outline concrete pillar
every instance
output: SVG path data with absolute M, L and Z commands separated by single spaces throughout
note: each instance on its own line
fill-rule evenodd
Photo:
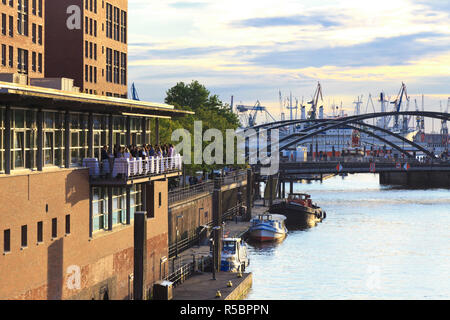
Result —
M 66 111 L 64 119 L 65 136 L 64 137 L 65 149 L 64 160 L 65 164 L 65 168 L 70 168 L 71 160 L 70 145 L 71 147 L 70 132 L 70 112 Z
M 107 186 L 108 194 L 108 230 L 111 231 L 112 231 L 113 227 L 113 188 L 109 186 L 108 188 Z
M 253 196 L 252 194 L 253 192 L 253 182 L 252 171 L 253 170 L 249 169 L 247 171 L 247 189 L 246 196 L 247 210 L 245 219 L 246 221 L 250 221 L 252 216 Z
M 133 294 L 134 300 L 144 300 L 146 297 L 145 291 L 145 287 L 146 279 L 145 278 L 147 266 L 147 215 L 145 211 L 140 211 L 135 213 L 134 224 L 134 269 Z
M 155 118 L 155 144 L 159 145 L 160 144 L 160 140 L 159 123 L 159 118 Z
M 221 184 L 221 180 L 214 180 L 213 203 L 213 227 L 218 228 L 222 228 L 222 201 Z M 222 232 L 219 232 L 223 229 L 221 229 L 214 233 L 214 241 L 216 245 L 214 246 L 215 261 L 213 261 L 215 270 L 219 271 L 220 267 L 222 239 L 221 238 Z
M 37 154 L 36 158 L 37 164 L 37 170 L 42 172 L 43 168 L 43 113 L 40 109 L 37 113 Z
M 94 157 L 93 140 L 93 117 L 92 113 L 89 113 L 88 118 L 88 133 L 87 137 L 88 151 L 88 156 L 89 158 L 93 158 Z
M 282 183 L 282 199 L 285 199 L 286 197 L 286 184 L 284 180 Z
M 5 159 L 5 174 L 10 174 L 11 172 L 11 123 L 12 113 L 11 108 L 7 105 L 5 112 L 5 116 L 4 129 L 5 127 L 4 136 L 4 147 L 5 151 L 4 155 Z

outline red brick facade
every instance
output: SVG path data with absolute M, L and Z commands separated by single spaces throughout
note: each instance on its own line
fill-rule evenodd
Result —
M 102 299 L 106 297 L 110 299 L 128 299 L 132 292 L 133 256 L 133 224 L 114 226 L 113 231 L 100 231 L 89 238 L 89 182 L 87 169 L 55 169 L 55 171 L 0 176 L 0 249 L 4 247 L 3 231 L 10 229 L 10 252 L 0 255 L 0 299 Z M 167 273 L 167 266 L 160 264 L 161 258 L 168 256 L 168 230 L 167 181 L 154 181 L 155 198 L 160 191 L 162 195 L 162 205 L 155 207 L 155 217 L 148 219 L 148 227 L 147 287 Z M 21 227 L 27 225 L 27 246 L 22 248 Z M 37 242 L 37 224 L 43 221 L 43 238 L 41 243 Z M 52 238 L 52 221 L 57 217 L 57 236 Z M 66 234 L 65 218 L 70 214 L 70 234 Z M 74 281 L 76 275 L 80 276 L 79 289 Z

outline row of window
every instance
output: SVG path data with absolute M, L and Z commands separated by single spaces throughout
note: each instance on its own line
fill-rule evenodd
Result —
M 3 233 L 3 251 L 5 254 L 11 252 L 11 229 L 6 229 Z M 38 221 L 36 227 L 36 241 L 38 245 L 44 242 L 43 238 L 44 230 L 44 225 L 43 221 Z M 28 225 L 22 225 L 21 228 L 21 249 L 28 247 Z M 53 218 L 51 224 L 51 238 L 55 240 L 58 236 L 58 223 L 57 218 Z M 65 235 L 69 235 L 71 232 L 71 228 L 70 215 L 65 215 Z
M 43 0 L 31 0 L 32 8 L 32 14 L 37 16 L 42 17 L 43 7 Z M 19 11 L 23 10 L 28 12 L 28 10 L 29 0 L 17 0 L 17 6 Z M 13 8 L 14 6 L 14 0 L 2 0 L 2 4 L 5 5 L 9 4 L 8 5 Z
M 28 0 L 24 0 L 23 5 L 21 1 L 19 0 L 18 4 L 17 21 L 17 33 L 20 35 L 29 36 L 29 25 L 28 4 Z M 2 35 L 6 36 L 7 34 L 11 37 L 14 37 L 14 16 L 8 16 L 4 13 L 2 13 L 1 22 L 1 31 Z M 42 26 L 37 27 L 36 24 L 33 23 L 32 27 L 33 43 L 38 43 L 42 46 Z
M 11 156 L 11 170 L 24 169 L 36 169 L 38 151 L 37 144 L 37 111 L 11 108 L 11 132 L 10 136 Z M 43 166 L 56 166 L 63 167 L 65 163 L 66 138 L 65 123 L 65 114 L 58 112 L 43 112 Z M 82 160 L 88 156 L 88 114 L 71 113 L 69 117 L 69 157 L 68 162 L 74 166 L 82 165 Z M 109 116 L 93 115 L 93 131 L 92 144 L 94 156 L 99 159 L 101 153 L 101 148 L 105 145 L 109 145 Z M 142 122 L 140 118 L 130 117 L 130 135 L 131 143 L 137 145 L 150 141 L 150 132 L 143 134 Z M 126 122 L 126 117 L 113 116 L 113 145 L 125 146 L 127 133 Z M 4 172 L 5 164 L 5 140 L 5 109 L 0 107 L 0 171 Z M 150 120 L 147 119 L 146 127 L 150 129 Z
M 123 43 L 127 43 L 127 12 L 120 9 L 108 3 L 106 5 L 106 36 L 111 39 L 122 42 Z
M 85 58 L 96 60 L 97 60 L 97 44 L 89 41 L 85 41 Z
M 97 21 L 91 18 L 85 17 L 85 34 L 97 37 Z
M 29 51 L 21 48 L 17 48 L 17 73 L 29 74 Z M 1 66 L 5 67 L 14 68 L 14 47 L 1 44 Z M 43 65 L 43 58 L 42 53 L 38 53 L 33 51 L 31 54 L 31 71 L 36 72 L 43 73 L 42 63 Z
M 90 11 L 94 13 L 97 13 L 97 0 L 85 0 L 85 9 Z
M 93 66 L 85 65 L 85 81 L 88 82 L 93 83 L 97 83 L 97 67 Z
M 112 50 L 111 48 L 106 48 L 106 81 L 109 82 L 123 85 L 127 85 L 127 54 L 120 52 L 116 50 Z

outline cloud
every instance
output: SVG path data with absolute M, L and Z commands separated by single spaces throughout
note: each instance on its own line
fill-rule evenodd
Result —
M 295 15 L 291 16 L 278 16 L 274 17 L 254 18 L 247 19 L 233 22 L 232 25 L 236 27 L 246 27 L 265 28 L 269 27 L 292 26 L 307 26 L 320 25 L 323 27 L 334 27 L 342 25 L 338 17 L 328 17 L 321 15 Z
M 168 4 L 171 7 L 178 9 L 192 9 L 203 8 L 207 6 L 208 6 L 208 4 L 204 2 L 188 2 L 182 1 L 184 2 L 179 1 L 181 2 L 176 2 Z
M 259 56 L 251 60 L 252 63 L 260 65 L 268 65 L 283 68 L 298 68 L 331 66 L 348 67 L 376 66 L 389 65 L 403 65 L 408 64 L 411 60 L 416 59 L 428 54 L 450 51 L 447 41 L 438 42 L 434 41 L 429 41 L 429 39 L 443 38 L 446 36 L 435 33 L 418 33 L 414 34 L 387 38 L 378 38 L 370 42 L 346 46 L 339 46 L 335 47 L 329 46 L 316 49 L 301 48 L 282 51 L 275 50 Z

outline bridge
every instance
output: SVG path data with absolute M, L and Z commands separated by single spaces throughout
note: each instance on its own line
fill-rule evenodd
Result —
M 280 152 L 296 146 L 301 145 L 315 137 L 325 133 L 330 130 L 343 129 L 353 129 L 367 134 L 386 148 L 388 146 L 397 152 L 394 158 L 387 159 L 369 156 L 367 152 L 360 158 L 352 159 L 326 155 L 324 160 L 319 161 L 319 148 L 316 144 L 316 152 L 313 151 L 313 145 L 309 143 L 308 161 L 297 162 L 287 161 L 281 161 L 279 165 L 279 171 L 277 175 L 280 181 L 295 181 L 306 175 L 320 175 L 366 173 L 380 173 L 380 180 L 389 183 L 389 179 L 384 178 L 394 176 L 406 176 L 406 182 L 419 180 L 430 181 L 434 179 L 446 186 L 450 186 L 450 162 L 448 158 L 448 149 L 444 158 L 440 159 L 430 150 L 423 145 L 405 137 L 400 133 L 393 132 L 388 129 L 364 122 L 372 119 L 402 116 L 415 116 L 425 118 L 438 119 L 444 123 L 450 119 L 450 113 L 419 111 L 402 111 L 400 112 L 387 112 L 373 113 L 330 119 L 309 119 L 277 121 L 251 127 L 245 132 L 245 137 L 250 141 L 256 137 L 264 130 L 269 138 L 265 147 L 269 155 L 275 152 Z M 257 158 L 260 153 L 258 140 L 257 148 L 246 147 L 246 158 L 253 166 L 256 173 L 263 167 L 259 162 L 253 164 L 250 160 Z M 288 133 L 284 135 L 277 141 L 271 141 L 271 132 L 275 129 L 283 129 Z M 415 153 L 423 153 L 428 159 L 426 163 L 417 161 Z M 438 175 L 432 179 L 429 177 L 432 172 Z M 267 177 L 259 177 L 260 181 L 267 180 Z M 305 125 L 299 130 L 298 125 Z M 333 150 L 340 146 L 334 145 Z M 443 176 L 442 180 L 439 175 Z M 420 174 L 428 174 L 424 176 Z

